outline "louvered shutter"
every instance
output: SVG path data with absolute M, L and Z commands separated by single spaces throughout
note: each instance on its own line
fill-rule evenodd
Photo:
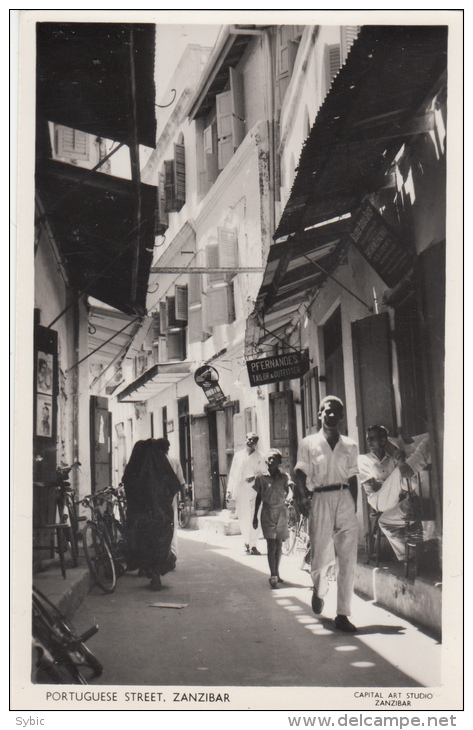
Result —
M 175 313 L 176 319 L 183 322 L 187 322 L 188 318 L 188 290 L 187 285 L 175 285 Z
M 188 302 L 189 306 L 201 302 L 202 284 L 202 274 L 189 274 L 188 297 Z
M 329 89 L 333 80 L 338 73 L 340 69 L 340 44 L 336 44 L 328 47 L 328 66 L 327 70 L 328 78 L 328 87 Z
M 175 301 L 175 297 L 166 297 L 166 306 L 167 328 L 167 332 L 170 329 L 178 326 L 176 316 Z
M 66 127 L 56 127 L 56 151 L 59 156 L 69 159 L 89 160 L 89 136 L 84 132 Z
M 188 313 L 188 339 L 190 344 L 202 341 L 203 326 L 202 317 L 203 316 L 202 307 L 200 304 L 197 306 L 190 306 Z
M 166 334 L 168 329 L 167 312 L 167 307 L 166 302 L 163 301 L 159 303 L 160 313 L 160 326 L 161 334 Z
M 180 210 L 184 204 L 186 199 L 186 187 L 185 164 L 185 149 L 184 145 L 174 144 L 174 203 L 177 210 Z
M 341 31 L 341 53 L 342 57 L 341 60 L 343 64 L 346 60 L 347 56 L 350 49 L 358 35 L 360 30 L 360 26 L 344 26 Z
M 156 312 L 153 316 L 153 321 L 152 325 L 150 329 L 152 332 L 152 338 L 153 346 L 159 342 L 159 338 L 161 334 L 160 321 L 160 314 Z
M 175 359 L 181 360 L 185 359 L 185 330 L 180 329 L 173 332 L 168 332 L 166 336 L 167 356 L 168 360 Z
M 204 129 L 203 138 L 204 149 L 204 153 L 212 155 L 214 153 L 213 140 L 212 125 L 210 125 Z
M 164 163 L 164 178 L 165 200 L 165 209 L 166 213 L 175 212 L 174 185 L 174 160 L 166 160 Z
M 219 253 L 219 265 L 223 267 L 236 267 L 238 263 L 237 234 L 236 229 L 231 229 L 220 227 L 217 230 Z
M 229 298 L 228 285 L 208 289 L 207 296 L 208 307 L 207 316 L 207 322 L 208 326 L 213 327 L 230 323 L 229 308 Z
M 215 268 L 220 266 L 219 259 L 219 248 L 218 243 L 214 244 L 210 244 L 206 247 L 207 263 L 207 268 Z M 224 274 L 220 272 L 216 272 L 207 274 L 207 279 L 209 286 L 215 283 L 224 281 Z
M 241 74 L 230 66 L 229 73 L 230 89 L 216 96 L 217 124 L 218 150 L 218 169 L 223 169 L 231 158 L 236 150 L 243 140 L 245 135 L 244 122 L 244 107 L 243 78 Z
M 163 235 L 169 225 L 168 216 L 166 209 L 165 173 L 163 168 L 159 174 L 158 179 L 158 213 L 157 220 L 155 223 L 155 235 Z

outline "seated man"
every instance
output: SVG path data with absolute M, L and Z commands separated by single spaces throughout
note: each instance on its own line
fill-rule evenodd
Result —
M 430 463 L 429 436 L 425 434 L 414 438 L 410 444 L 402 443 L 402 449 L 396 448 L 391 456 L 386 449 L 388 443 L 391 451 L 393 444 L 388 439 L 387 430 L 381 426 L 372 426 L 367 428 L 367 442 L 370 452 L 359 457 L 359 467 L 361 483 L 367 494 L 368 502 L 373 509 L 383 513 L 379 520 L 379 526 L 388 539 L 398 560 L 402 562 L 405 558 L 405 545 L 404 536 L 406 520 L 416 518 L 412 497 L 418 490 L 418 473 Z

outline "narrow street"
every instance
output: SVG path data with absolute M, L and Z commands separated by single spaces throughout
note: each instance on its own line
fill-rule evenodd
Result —
M 332 586 L 322 616 L 316 618 L 311 609 L 310 575 L 299 568 L 300 559 L 282 556 L 281 573 L 284 582 L 279 590 L 271 590 L 268 583 L 267 556 L 249 556 L 244 553 L 241 536 L 226 536 L 200 531 L 181 531 L 179 535 L 179 557 L 176 570 L 163 578 L 163 589 L 153 594 L 149 589 L 147 580 L 134 573 L 121 578 L 114 593 L 106 596 L 95 586 L 74 617 L 74 625 L 81 632 L 97 621 L 101 629 L 88 643 L 105 667 L 102 676 L 91 683 L 101 685 L 323 687 L 436 687 L 440 680 L 440 645 L 408 622 L 357 596 L 354 600 L 352 619 L 359 629 L 356 634 L 344 634 L 334 629 L 335 591 Z M 182 608 L 153 607 L 149 605 L 159 601 L 189 604 Z M 259 549 L 265 552 L 265 540 L 260 540 Z

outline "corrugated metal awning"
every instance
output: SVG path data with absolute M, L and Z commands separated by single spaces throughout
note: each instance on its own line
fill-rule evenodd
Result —
M 154 365 L 120 392 L 117 396 L 118 402 L 125 402 L 129 403 L 142 402 L 146 401 L 172 385 L 177 383 L 190 374 L 193 363 L 189 361 L 175 361 L 177 362 L 159 363 Z
M 335 78 L 302 150 L 292 191 L 274 237 L 276 239 L 301 231 L 310 226 L 347 213 L 353 213 L 365 195 L 377 190 L 396 150 L 414 134 L 419 134 L 419 124 L 413 124 L 420 107 L 447 67 L 448 26 L 363 26 L 350 51 L 345 65 Z
M 53 160 L 42 160 L 37 163 L 36 176 L 36 190 L 66 270 L 71 286 L 123 312 L 130 314 L 145 314 L 149 272 L 152 260 L 154 241 L 154 221 L 157 195 L 156 187 L 140 184 L 140 191 L 142 212 L 140 232 L 135 229 L 133 186 L 132 181 L 119 178 Z M 135 302 L 131 296 L 133 260 L 138 232 L 140 252 Z
M 292 191 L 274 236 L 276 242 L 271 247 L 263 280 L 253 312 L 248 321 L 246 336 L 247 351 L 263 343 L 276 344 L 279 338 L 285 340 L 304 303 L 308 303 L 338 264 L 349 231 L 350 219 L 366 196 L 382 187 L 382 180 L 396 153 L 405 142 L 428 127 L 426 121 L 415 116 L 446 71 L 448 27 L 444 26 L 364 26 L 350 50 L 346 63 L 335 78 L 302 150 Z
M 130 143 L 135 127 L 131 96 L 136 97 L 136 135 L 139 144 L 154 147 L 156 132 L 155 107 L 155 24 L 111 23 L 39 22 L 36 26 L 37 47 L 36 52 L 37 75 L 36 100 L 38 117 L 48 121 L 119 142 Z

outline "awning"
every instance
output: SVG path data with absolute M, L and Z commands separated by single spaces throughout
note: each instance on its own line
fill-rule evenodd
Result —
M 145 314 L 148 279 L 154 243 L 154 220 L 157 194 L 156 187 L 142 184 L 140 188 L 142 211 L 139 241 L 139 260 L 135 303 L 131 302 L 132 272 L 137 233 L 135 226 L 133 187 L 132 181 L 114 177 L 53 160 L 43 160 L 38 162 L 36 173 L 36 191 L 65 267 L 71 286 L 123 312 L 130 314 Z
M 447 57 L 447 26 L 364 26 L 350 50 L 346 63 L 335 78 L 302 150 L 292 191 L 274 236 L 276 242 L 271 247 L 261 288 L 246 330 L 246 352 L 263 343 L 276 344 L 280 338 L 285 341 L 300 312 L 334 271 L 343 253 L 351 218 L 365 197 L 381 187 L 383 178 L 394 156 L 404 143 L 424 128 L 425 120 L 416 118 L 419 110 L 446 71 Z
M 289 333 L 287 329 L 303 304 L 308 302 L 308 292 L 321 285 L 339 262 L 339 241 L 346 236 L 349 220 L 343 219 L 333 221 L 282 242 L 273 244 L 270 249 L 262 284 L 259 291 L 254 310 L 247 327 L 247 345 L 276 344 L 281 340 L 286 341 Z
M 154 148 L 156 131 L 155 110 L 155 24 L 110 23 L 40 22 L 36 24 L 37 36 L 36 60 L 37 64 L 37 81 L 36 100 L 38 117 L 101 137 L 130 144 L 134 131 L 133 96 L 136 103 L 136 133 L 138 143 Z
M 178 361 L 180 362 L 159 363 L 154 365 L 139 377 L 131 383 L 117 395 L 118 402 L 125 402 L 130 403 L 143 402 L 158 394 L 170 386 L 177 383 L 190 374 L 193 363 L 189 361 Z
M 98 301 L 89 299 L 88 308 L 88 358 L 92 377 L 90 388 L 96 393 L 105 392 L 108 396 L 123 383 L 124 377 L 121 366 L 125 357 L 131 358 L 139 350 L 152 322 L 152 317 L 143 317 L 127 315 L 111 307 L 104 305 Z
M 364 196 L 379 188 L 380 182 L 393 155 L 412 134 L 418 134 L 421 121 L 415 124 L 416 114 L 430 92 L 447 68 L 447 26 L 363 26 L 351 49 L 346 63 L 335 79 L 302 150 L 292 191 L 276 231 L 275 239 L 303 230 L 309 226 L 354 211 Z

